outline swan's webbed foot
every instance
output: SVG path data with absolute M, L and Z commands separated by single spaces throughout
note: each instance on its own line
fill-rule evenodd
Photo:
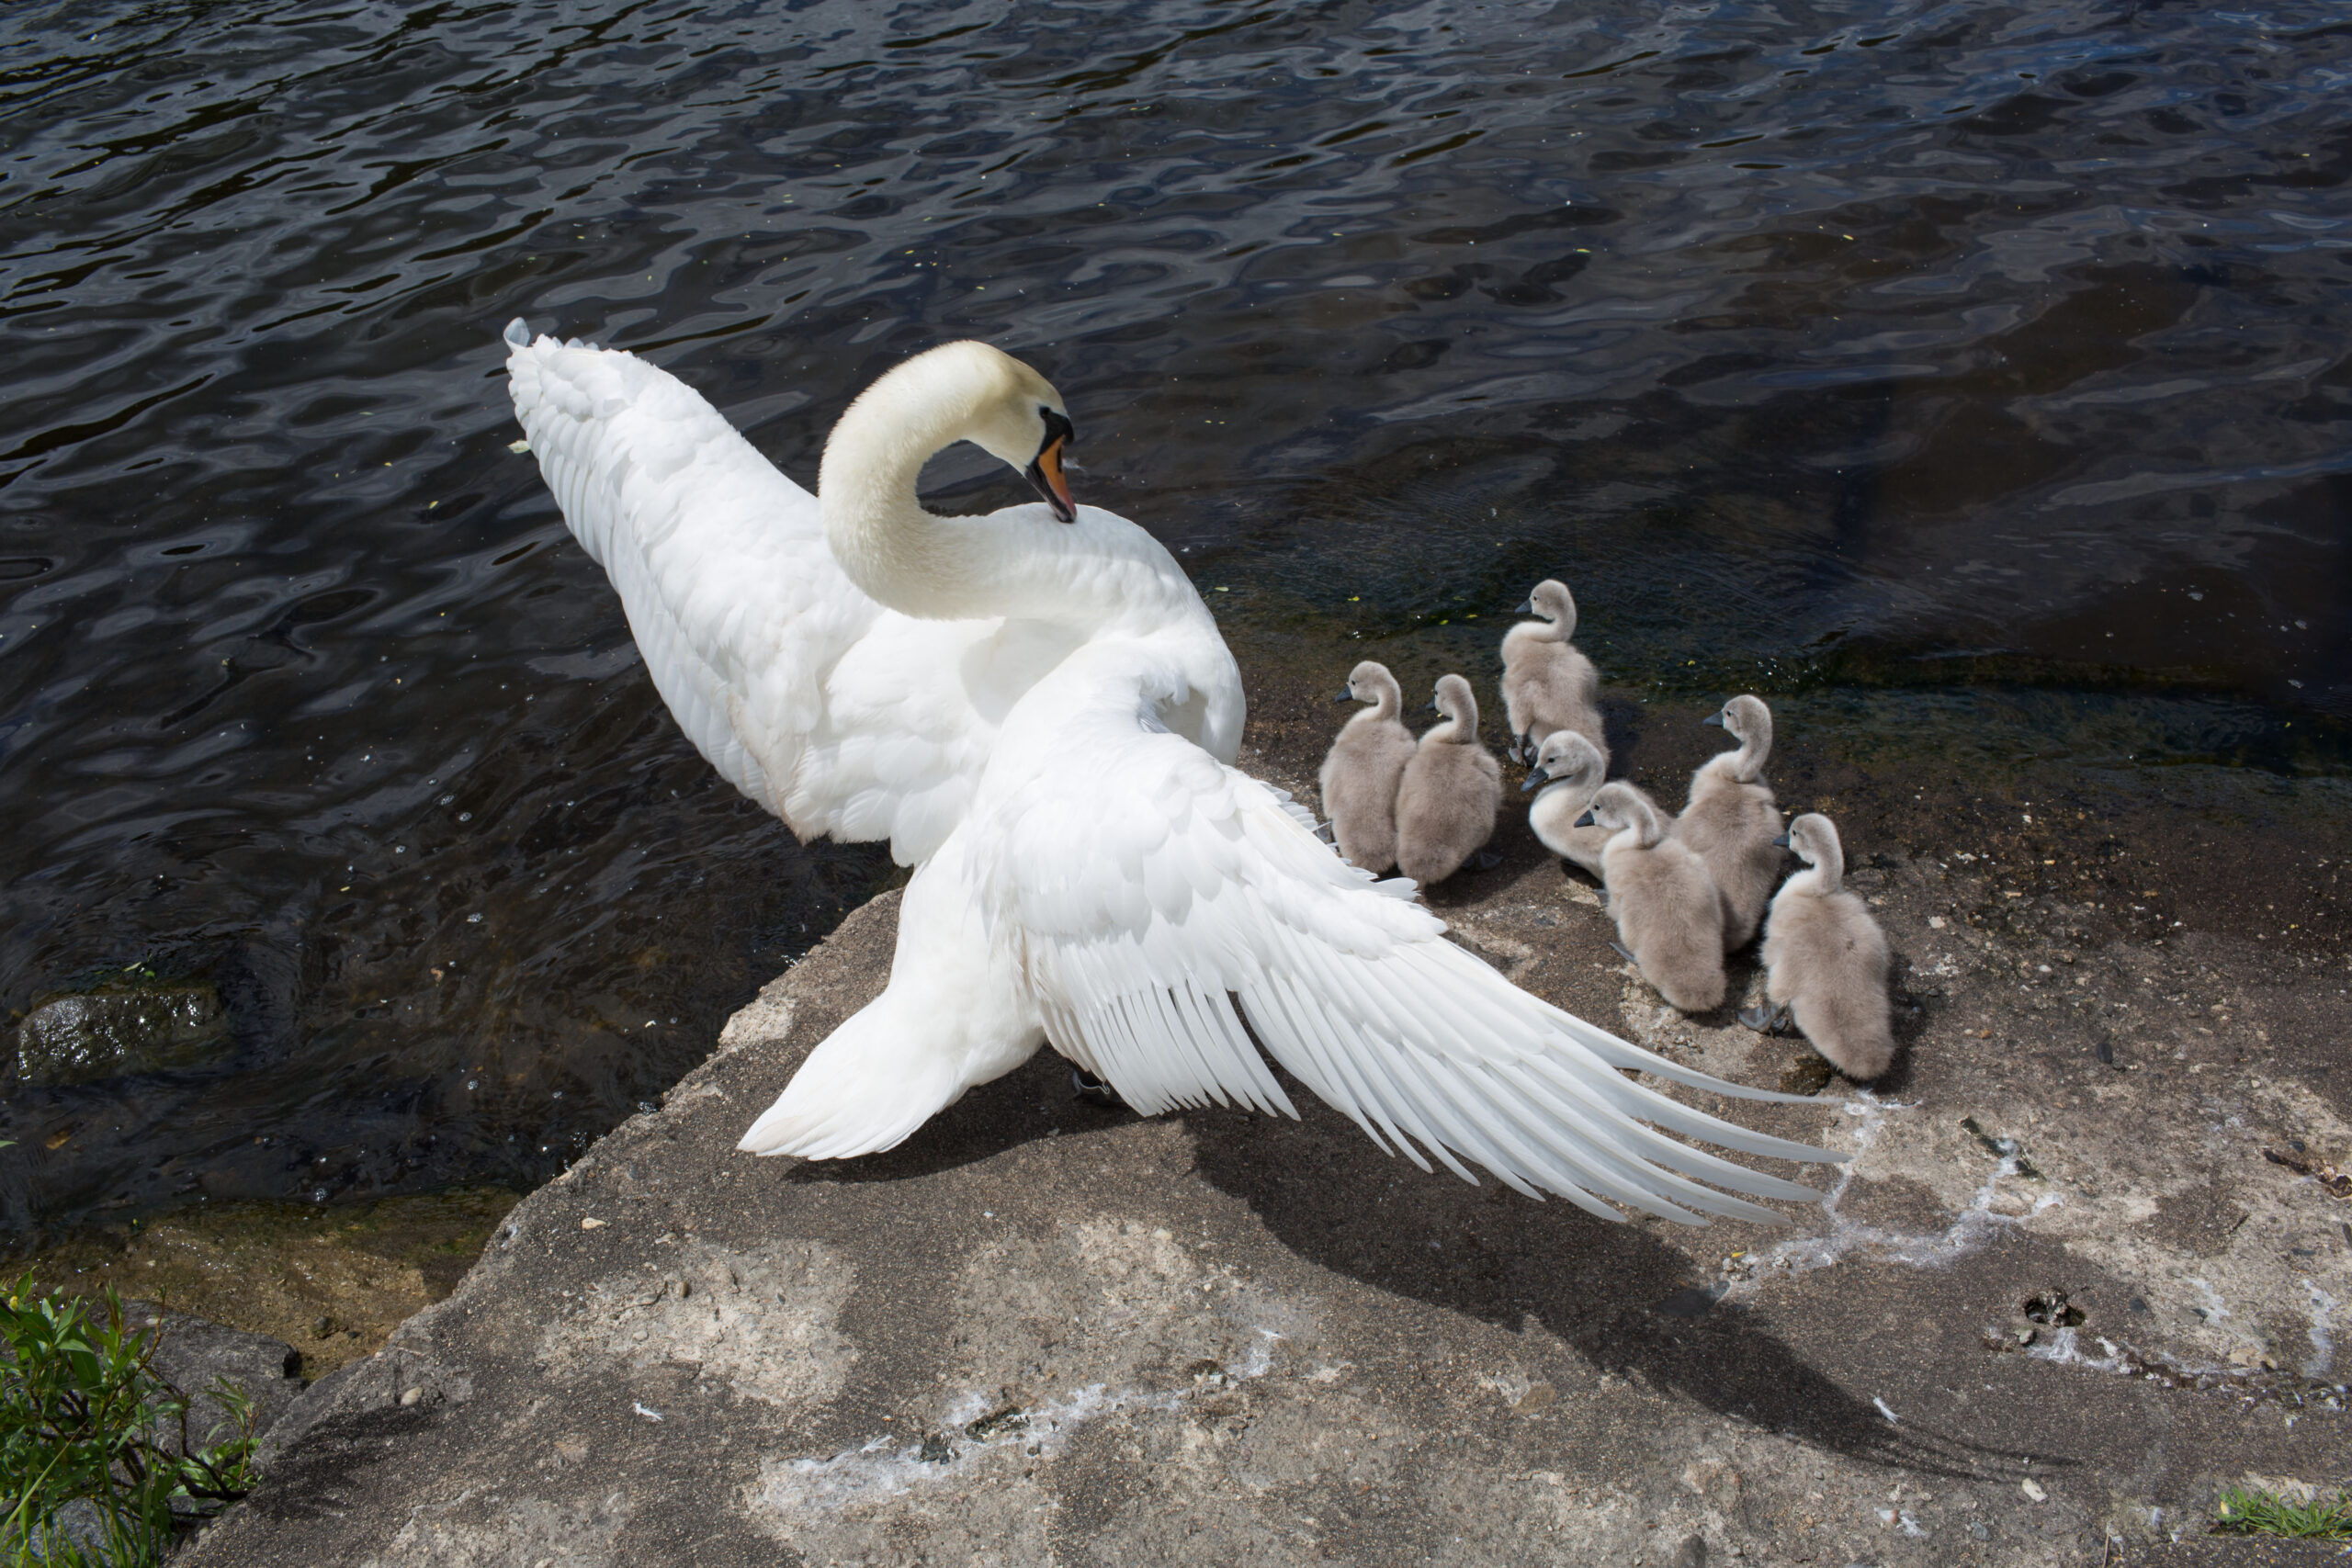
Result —
M 1610 894 L 1606 886 L 1597 890 L 1598 906 L 1604 910 L 1608 908 L 1610 901 Z M 1565 869 L 1570 863 L 1564 860 L 1563 864 Z
M 1106 1082 L 1096 1078 L 1082 1068 L 1073 1067 L 1071 1073 L 1075 1100 L 1087 1101 L 1114 1110 L 1129 1109 L 1114 1089 Z
M 1473 869 L 1478 872 L 1491 871 L 1502 864 L 1503 858 L 1499 853 L 1492 852 L 1479 852 L 1473 861 Z
M 1786 1029 L 1790 1021 L 1790 1010 L 1784 1006 L 1775 1008 L 1767 1002 L 1741 1011 L 1737 1014 L 1740 1022 L 1756 1031 L 1766 1033 L 1777 1033 Z

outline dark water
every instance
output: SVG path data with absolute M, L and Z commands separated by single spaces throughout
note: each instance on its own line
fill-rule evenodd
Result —
M 1954 757 L 2074 757 L 2129 778 L 2248 779 L 2301 810 L 2340 814 L 2352 638 L 2352 14 L 2340 5 L 1990 4 L 1161 5 L 18 4 L 0 30 L 0 1003 L 18 1010 L 132 964 L 221 987 L 231 1041 L 201 1065 L 65 1088 L 16 1087 L 0 1113 L 0 1213 L 14 1227 L 175 1195 L 306 1197 L 544 1173 L 702 1053 L 723 1014 L 883 874 L 870 849 L 803 849 L 714 781 L 659 709 L 599 573 L 570 542 L 528 460 L 514 457 L 495 334 L 507 317 L 637 349 L 692 380 L 804 480 L 842 402 L 895 358 L 952 334 L 992 338 L 1055 377 L 1080 423 L 1082 491 L 1187 548 L 1240 651 L 1379 644 L 1402 664 L 1473 660 L 1535 576 L 1568 577 L 1604 667 L 1627 686 L 1689 694 L 1756 688 L 1814 722 L 1813 744 Z

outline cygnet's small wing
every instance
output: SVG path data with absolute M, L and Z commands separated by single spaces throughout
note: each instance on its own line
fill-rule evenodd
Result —
M 1796 1099 L 1714 1081 L 1617 1039 L 1520 989 L 1444 935 L 1406 882 L 1377 883 L 1343 863 L 1286 796 L 1159 728 L 1151 711 L 1172 694 L 1146 660 L 1093 660 L 1082 684 L 1057 671 L 1050 746 L 1012 721 L 973 819 L 999 869 L 987 882 L 992 923 L 1016 940 L 1051 1041 L 1108 1080 L 1144 1113 L 1214 1100 L 1295 1113 L 1251 1039 L 1384 1146 L 1392 1139 L 1426 1169 L 1423 1148 L 1467 1179 L 1466 1158 L 1521 1190 L 1550 1190 L 1604 1217 L 1622 1218 L 1608 1201 L 1694 1224 L 1702 1213 L 1773 1219 L 1771 1212 L 1689 1179 L 1693 1176 L 1763 1197 L 1817 1200 L 1818 1192 L 1687 1146 L 1644 1122 L 1756 1155 L 1807 1162 L 1839 1157 L 1713 1118 L 1621 1076 L 1630 1066 L 1722 1093 L 1762 1100 Z
M 890 840 L 902 864 L 926 858 L 963 817 L 993 732 L 954 675 L 967 652 L 996 633 L 998 622 L 921 622 L 884 610 L 849 581 L 829 550 L 816 499 L 774 467 L 693 389 L 634 355 L 526 335 L 519 322 L 508 328 L 510 389 L 519 421 L 571 530 L 614 582 L 655 686 L 690 739 L 729 782 L 806 836 Z

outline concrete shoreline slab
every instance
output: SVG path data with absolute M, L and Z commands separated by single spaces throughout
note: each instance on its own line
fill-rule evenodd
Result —
M 1066 1066 L 1050 1054 L 968 1096 L 890 1155 L 835 1166 L 748 1158 L 732 1144 L 815 1043 L 881 987 L 890 960 L 896 896 L 864 908 L 731 1021 L 714 1057 L 514 1210 L 458 1291 L 296 1404 L 266 1484 L 187 1554 L 198 1564 L 1123 1563 L 1186 1561 L 1510 1563 L 2293 1562 L 2295 1551 L 2199 1539 L 2217 1489 L 2252 1477 L 2325 1483 L 2346 1470 L 2334 1303 L 2352 1301 L 2350 1203 L 2265 1152 L 2333 1160 L 2352 1144 L 2322 1080 L 2342 1008 L 2212 938 L 2068 947 L 2062 921 L 1980 925 L 1962 914 L 1991 896 L 1959 869 L 1922 858 L 1858 875 L 1909 964 L 1908 1063 L 1874 1096 L 1838 1085 L 1816 1106 L 1709 1105 L 1752 1125 L 1855 1152 L 1829 1210 L 1794 1213 L 1792 1227 L 1617 1225 L 1391 1160 L 1319 1104 L 1300 1123 L 1216 1111 L 1147 1120 L 1072 1101 Z M 1804 1044 L 1669 1011 L 1614 957 L 1588 886 L 1523 861 L 1444 909 L 1462 940 L 1537 992 L 1672 1055 L 1751 1083 L 1804 1069 Z M 2194 968 L 2272 1052 L 2252 1060 L 2192 1015 L 2143 1005 Z

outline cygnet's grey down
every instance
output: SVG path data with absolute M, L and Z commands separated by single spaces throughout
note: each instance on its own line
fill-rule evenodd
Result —
M 1887 1069 L 1894 1052 L 1887 984 L 1890 958 L 1886 937 L 1860 897 L 1842 888 L 1843 855 L 1838 835 L 1829 818 L 1813 812 L 1796 818 L 1781 841 L 1807 863 L 1773 898 L 1762 949 L 1770 1007 L 1741 1015 L 1754 1028 L 1776 1027 L 1790 1017 L 1819 1053 L 1849 1077 L 1860 1081 L 1874 1080 Z
M 1703 861 L 1693 850 L 1668 834 L 1663 816 L 1647 797 L 1629 784 L 1620 781 L 1602 785 L 1577 826 L 1598 825 L 1613 830 L 1602 855 L 1602 873 L 1623 948 L 1654 987 L 1673 1006 L 1684 1011 L 1704 1011 L 1721 1005 L 1725 992 L 1722 900 Z
M 1596 876 L 1601 875 L 1601 854 L 1612 832 L 1597 825 L 1580 828 L 1574 826 L 1603 783 L 1607 760 L 1597 745 L 1575 729 L 1556 729 L 1540 742 L 1522 791 L 1541 789 L 1529 809 L 1529 822 L 1539 840 L 1555 853 Z
M 1447 674 L 1437 682 L 1435 705 L 1447 719 L 1423 735 L 1405 770 L 1396 801 L 1397 869 L 1425 887 L 1449 877 L 1492 837 L 1501 795 L 1500 765 L 1477 737 L 1478 709 L 1469 682 L 1459 674 Z
M 1503 668 L 1501 685 L 1514 760 L 1532 760 L 1542 740 L 1556 729 L 1572 729 L 1583 734 L 1602 754 L 1604 772 L 1609 755 L 1599 703 L 1599 675 L 1591 661 L 1570 643 L 1578 618 L 1576 604 L 1567 588 L 1554 579 L 1539 583 L 1518 611 L 1541 615 L 1544 620 L 1516 623 L 1505 635 L 1501 647 Z
M 1673 824 L 1673 835 L 1701 854 L 1724 899 L 1724 950 L 1735 951 L 1753 939 L 1785 862 L 1777 842 L 1783 828 L 1771 789 L 1760 778 L 1773 742 L 1770 712 L 1759 698 L 1742 694 L 1702 722 L 1721 726 L 1741 742 L 1736 750 L 1717 754 L 1694 772 L 1685 809 Z
M 1363 870 L 1383 874 L 1396 863 L 1396 803 L 1404 771 L 1416 754 L 1416 739 L 1401 721 L 1402 692 L 1386 666 L 1368 660 L 1356 666 L 1336 701 L 1373 704 L 1350 717 L 1329 750 L 1319 774 L 1322 805 L 1333 826 L 1335 841 L 1343 857 Z

